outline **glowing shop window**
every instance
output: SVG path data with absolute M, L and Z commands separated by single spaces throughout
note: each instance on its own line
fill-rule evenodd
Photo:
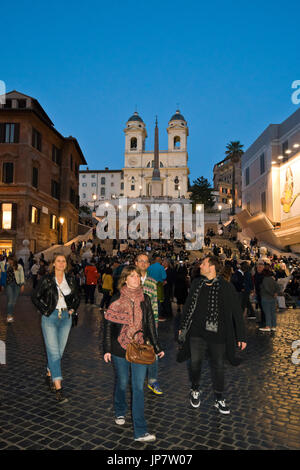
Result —
M 12 225 L 12 204 L 7 204 L 3 203 L 2 206 L 2 215 L 3 213 L 2 220 L 2 228 L 5 229 L 11 229 Z

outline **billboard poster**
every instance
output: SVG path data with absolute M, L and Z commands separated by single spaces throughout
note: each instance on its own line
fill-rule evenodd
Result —
M 296 216 L 300 216 L 300 155 L 297 159 L 285 165 L 280 170 L 280 193 L 281 215 L 281 220 L 287 220 Z

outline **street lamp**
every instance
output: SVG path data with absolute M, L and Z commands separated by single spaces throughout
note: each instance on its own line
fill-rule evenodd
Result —
M 95 203 L 97 199 L 97 195 L 95 194 L 93 194 L 92 197 L 94 201 L 94 213 L 95 211 Z
M 232 211 L 232 199 L 229 199 L 228 204 L 229 202 L 230 208 L 230 215 Z
M 178 194 L 179 196 L 178 197 L 180 198 L 180 189 L 181 189 L 179 185 L 178 187 Z
M 63 217 L 61 217 L 59 218 L 60 228 L 60 237 L 59 244 L 63 244 L 62 236 L 63 234 L 63 227 L 64 221 L 65 221 Z
M 220 204 L 218 207 L 219 213 L 220 211 L 219 224 L 222 224 L 221 215 L 222 206 Z

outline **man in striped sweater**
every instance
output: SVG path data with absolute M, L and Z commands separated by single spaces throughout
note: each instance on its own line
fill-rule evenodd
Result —
M 150 265 L 148 253 L 141 253 L 136 257 L 135 264 L 139 269 L 141 273 L 141 280 L 143 288 L 144 293 L 148 295 L 150 298 L 156 326 L 157 329 L 158 323 L 158 312 L 157 289 L 157 285 L 156 281 L 152 278 L 148 276 L 147 270 Z M 152 364 L 148 366 L 148 387 L 154 394 L 158 395 L 162 395 L 163 393 L 159 385 L 157 377 L 158 377 L 158 360 L 156 357 L 156 361 Z

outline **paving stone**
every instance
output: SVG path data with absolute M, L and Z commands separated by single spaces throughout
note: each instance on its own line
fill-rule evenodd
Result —
M 176 364 L 176 346 L 170 321 L 159 325 L 160 340 L 165 346 L 166 357 L 159 363 L 159 382 L 164 392 L 164 396 L 158 397 L 145 387 L 145 413 L 149 430 L 157 435 L 157 440 L 152 446 L 134 442 L 131 416 L 129 411 L 126 424 L 122 430 L 114 424 L 113 400 L 114 372 L 111 365 L 105 364 L 101 355 L 102 320 L 96 309 L 87 309 L 83 304 L 80 308 L 80 321 L 78 327 L 72 329 L 63 360 L 64 388 L 70 402 L 61 407 L 45 385 L 45 373 L 46 359 L 39 317 L 32 306 L 29 297 L 22 296 L 22 309 L 14 324 L 7 327 L 4 314 L 5 297 L 0 293 L 0 338 L 6 338 L 7 364 L 0 367 L 0 422 L 4 424 L 0 431 L 0 449 L 54 450 L 59 449 L 109 450 L 126 449 L 172 450 L 253 449 L 295 450 L 300 448 L 300 426 L 298 410 L 300 406 L 299 379 L 299 367 L 291 363 L 291 343 L 299 338 L 300 324 L 300 310 L 288 310 L 278 315 L 278 330 L 274 336 L 259 335 L 254 324 L 248 324 L 248 348 L 242 353 L 238 353 L 243 359 L 241 366 L 233 367 L 226 362 L 225 397 L 231 409 L 230 416 L 221 416 L 213 406 L 214 400 L 209 367 L 206 360 L 203 365 L 201 407 L 195 411 L 189 405 L 189 384 L 186 364 Z M 132 395 L 128 392 L 128 402 Z

